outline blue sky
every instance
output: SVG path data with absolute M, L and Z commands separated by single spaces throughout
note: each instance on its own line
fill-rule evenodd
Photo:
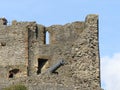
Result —
M 119 62 L 118 59 L 120 60 L 119 56 L 120 50 L 120 41 L 119 43 L 120 33 L 119 31 L 120 27 L 119 23 L 120 19 L 120 14 L 119 10 L 120 4 L 120 0 L 1 0 L 0 11 L 1 11 L 0 16 L 1 17 L 5 16 L 8 20 L 8 22 L 12 22 L 11 21 L 16 19 L 18 21 L 35 21 L 40 24 L 42 24 L 46 26 L 49 26 L 53 24 L 63 24 L 72 22 L 77 21 L 84 21 L 85 17 L 89 14 L 99 14 L 99 37 L 101 64 L 102 64 L 101 67 L 102 68 L 101 75 L 104 76 L 106 75 L 107 77 L 108 73 L 106 72 L 114 72 L 111 74 L 114 74 L 115 72 L 114 71 L 116 70 L 110 71 L 105 72 L 107 73 L 103 73 L 106 67 L 107 69 L 105 70 L 109 70 L 109 66 L 112 67 L 113 67 L 112 64 L 109 64 L 111 61 L 114 62 Z M 102 87 L 106 90 L 112 90 L 114 89 L 109 89 L 110 86 L 111 88 L 115 87 L 114 83 L 113 82 L 113 87 L 107 84 L 110 82 L 105 81 L 103 77 L 102 78 Z M 116 79 L 119 84 L 120 82 L 120 81 L 117 77 Z M 120 90 L 120 89 L 119 85 L 118 88 L 115 90 Z M 115 74 L 120 75 L 119 73 L 117 73 Z M 107 65 L 109 65 L 108 68 Z M 116 67 L 116 65 L 113 66 Z

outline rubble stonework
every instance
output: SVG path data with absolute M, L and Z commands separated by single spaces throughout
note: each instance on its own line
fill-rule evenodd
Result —
M 98 15 L 92 14 L 86 17 L 85 21 L 82 22 L 78 21 L 71 23 L 70 23 L 63 25 L 54 25 L 47 27 L 44 26 L 36 23 L 37 22 L 17 22 L 15 19 L 12 23 L 12 25 L 6 26 L 8 25 L 3 23 L 3 19 L 4 20 L 8 21 L 4 18 L 4 19 L 0 18 L 0 87 L 5 87 L 12 84 L 19 83 L 24 84 L 31 90 L 85 90 L 102 90 L 100 87 L 100 61 L 99 54 L 98 33 Z M 52 73 L 47 73 L 47 72 L 53 65 L 54 67 L 54 73 L 52 70 Z M 49 44 L 47 44 L 46 38 L 48 32 L 49 36 Z M 61 60 L 65 61 L 63 65 L 59 65 L 60 60 Z M 59 63 L 56 65 L 58 65 L 56 69 L 55 68 L 56 63 Z

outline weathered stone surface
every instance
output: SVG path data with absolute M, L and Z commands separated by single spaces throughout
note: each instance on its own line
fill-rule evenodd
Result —
M 47 27 L 40 25 L 35 22 L 18 22 L 14 20 L 10 26 L 4 25 L 3 24 L 2 19 L 0 19 L 0 53 L 0 88 L 19 83 L 24 84 L 30 89 L 28 90 L 101 90 L 100 87 L 100 61 L 99 56 L 98 35 L 98 15 L 88 15 L 85 20 L 84 22 L 79 22 L 79 21 L 63 25 L 54 25 Z M 64 59 L 65 63 L 64 65 L 60 67 L 54 72 L 52 74 L 44 73 L 47 70 L 57 62 L 62 59 Z M 48 32 L 50 37 L 49 39 L 50 43 L 51 44 L 46 44 L 46 32 Z

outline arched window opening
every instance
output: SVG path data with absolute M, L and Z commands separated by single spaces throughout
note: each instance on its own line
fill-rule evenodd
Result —
M 46 30 L 45 37 L 45 44 L 50 44 L 50 33 L 47 31 Z

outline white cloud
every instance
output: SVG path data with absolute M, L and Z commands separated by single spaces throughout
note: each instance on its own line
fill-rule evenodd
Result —
M 114 54 L 112 57 L 106 56 L 101 58 L 101 78 L 103 85 L 102 87 L 106 90 L 120 90 L 120 53 L 118 53 Z

